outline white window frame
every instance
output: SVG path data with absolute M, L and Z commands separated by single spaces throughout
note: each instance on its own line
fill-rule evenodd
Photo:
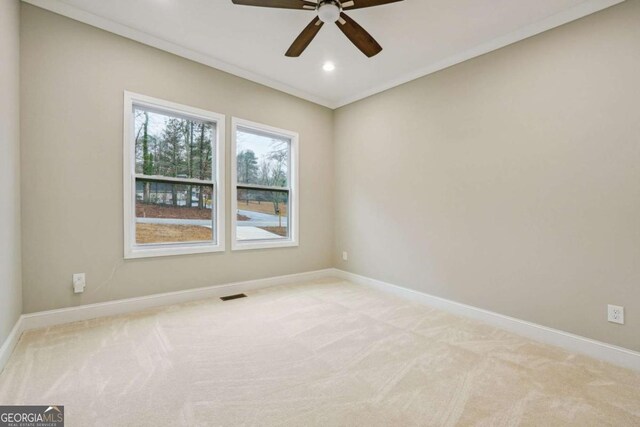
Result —
M 226 119 L 224 115 L 143 95 L 131 92 L 124 91 L 124 147 L 123 178 L 124 202 L 124 258 L 129 259 L 217 252 L 225 251 L 225 127 Z M 136 245 L 136 225 L 135 204 L 136 200 L 135 141 L 134 105 L 149 108 L 176 115 L 203 121 L 216 123 L 215 144 L 215 160 L 213 181 L 215 198 L 214 227 L 213 233 L 216 241 L 208 242 L 185 242 Z M 196 182 L 196 180 L 184 180 Z
M 299 246 L 299 198 L 298 193 L 299 183 L 298 179 L 299 157 L 298 153 L 299 143 L 299 137 L 298 133 L 238 118 L 232 116 L 231 155 L 231 235 L 233 251 L 259 249 L 294 247 Z M 237 212 L 238 208 L 237 197 L 237 134 L 238 126 L 283 137 L 290 140 L 290 161 L 288 166 L 289 172 L 289 195 L 288 216 L 289 237 L 285 239 L 238 241 L 236 236 L 237 226 Z

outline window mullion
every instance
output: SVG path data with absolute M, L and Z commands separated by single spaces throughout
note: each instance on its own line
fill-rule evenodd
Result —
M 277 192 L 289 192 L 291 191 L 290 187 L 276 187 L 256 185 L 252 184 L 248 184 L 236 183 L 236 188 L 238 189 L 249 190 L 272 191 Z
M 174 177 L 170 177 L 158 175 L 149 175 L 135 174 L 135 179 L 140 180 L 158 182 L 171 183 L 176 184 L 191 185 L 212 186 L 215 182 L 212 180 L 205 180 L 185 178 Z

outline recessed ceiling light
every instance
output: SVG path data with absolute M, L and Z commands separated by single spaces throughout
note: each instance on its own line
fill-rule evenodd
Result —
M 323 66 L 323 70 L 327 72 L 329 72 L 334 71 L 336 67 L 335 67 L 334 63 L 330 62 L 325 62 Z

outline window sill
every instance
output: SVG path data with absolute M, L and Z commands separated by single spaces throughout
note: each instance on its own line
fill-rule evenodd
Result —
M 222 252 L 226 251 L 224 245 L 201 244 L 199 245 L 182 246 L 168 246 L 142 247 L 132 248 L 125 251 L 124 259 L 134 259 L 156 257 L 173 256 L 197 254 L 207 253 Z
M 264 249 L 282 248 L 293 247 L 299 247 L 298 241 L 286 240 L 284 241 L 248 241 L 244 242 L 234 241 L 232 244 L 232 250 L 235 251 L 249 250 Z

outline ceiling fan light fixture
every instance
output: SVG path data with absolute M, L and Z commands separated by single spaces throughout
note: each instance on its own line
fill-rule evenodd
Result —
M 363 28 L 343 11 L 366 8 L 404 1 L 402 0 L 232 0 L 233 4 L 239 5 L 288 9 L 297 9 L 312 12 L 316 15 L 297 37 L 286 52 L 285 56 L 290 58 L 299 57 L 314 39 L 322 27 L 326 24 L 335 24 L 346 37 L 364 54 L 370 58 L 380 53 L 383 49 L 374 38 Z
M 327 1 L 322 1 L 319 5 L 317 10 L 318 16 L 321 21 L 325 23 L 334 23 L 338 20 L 340 16 L 341 10 L 339 3 L 332 0 Z

